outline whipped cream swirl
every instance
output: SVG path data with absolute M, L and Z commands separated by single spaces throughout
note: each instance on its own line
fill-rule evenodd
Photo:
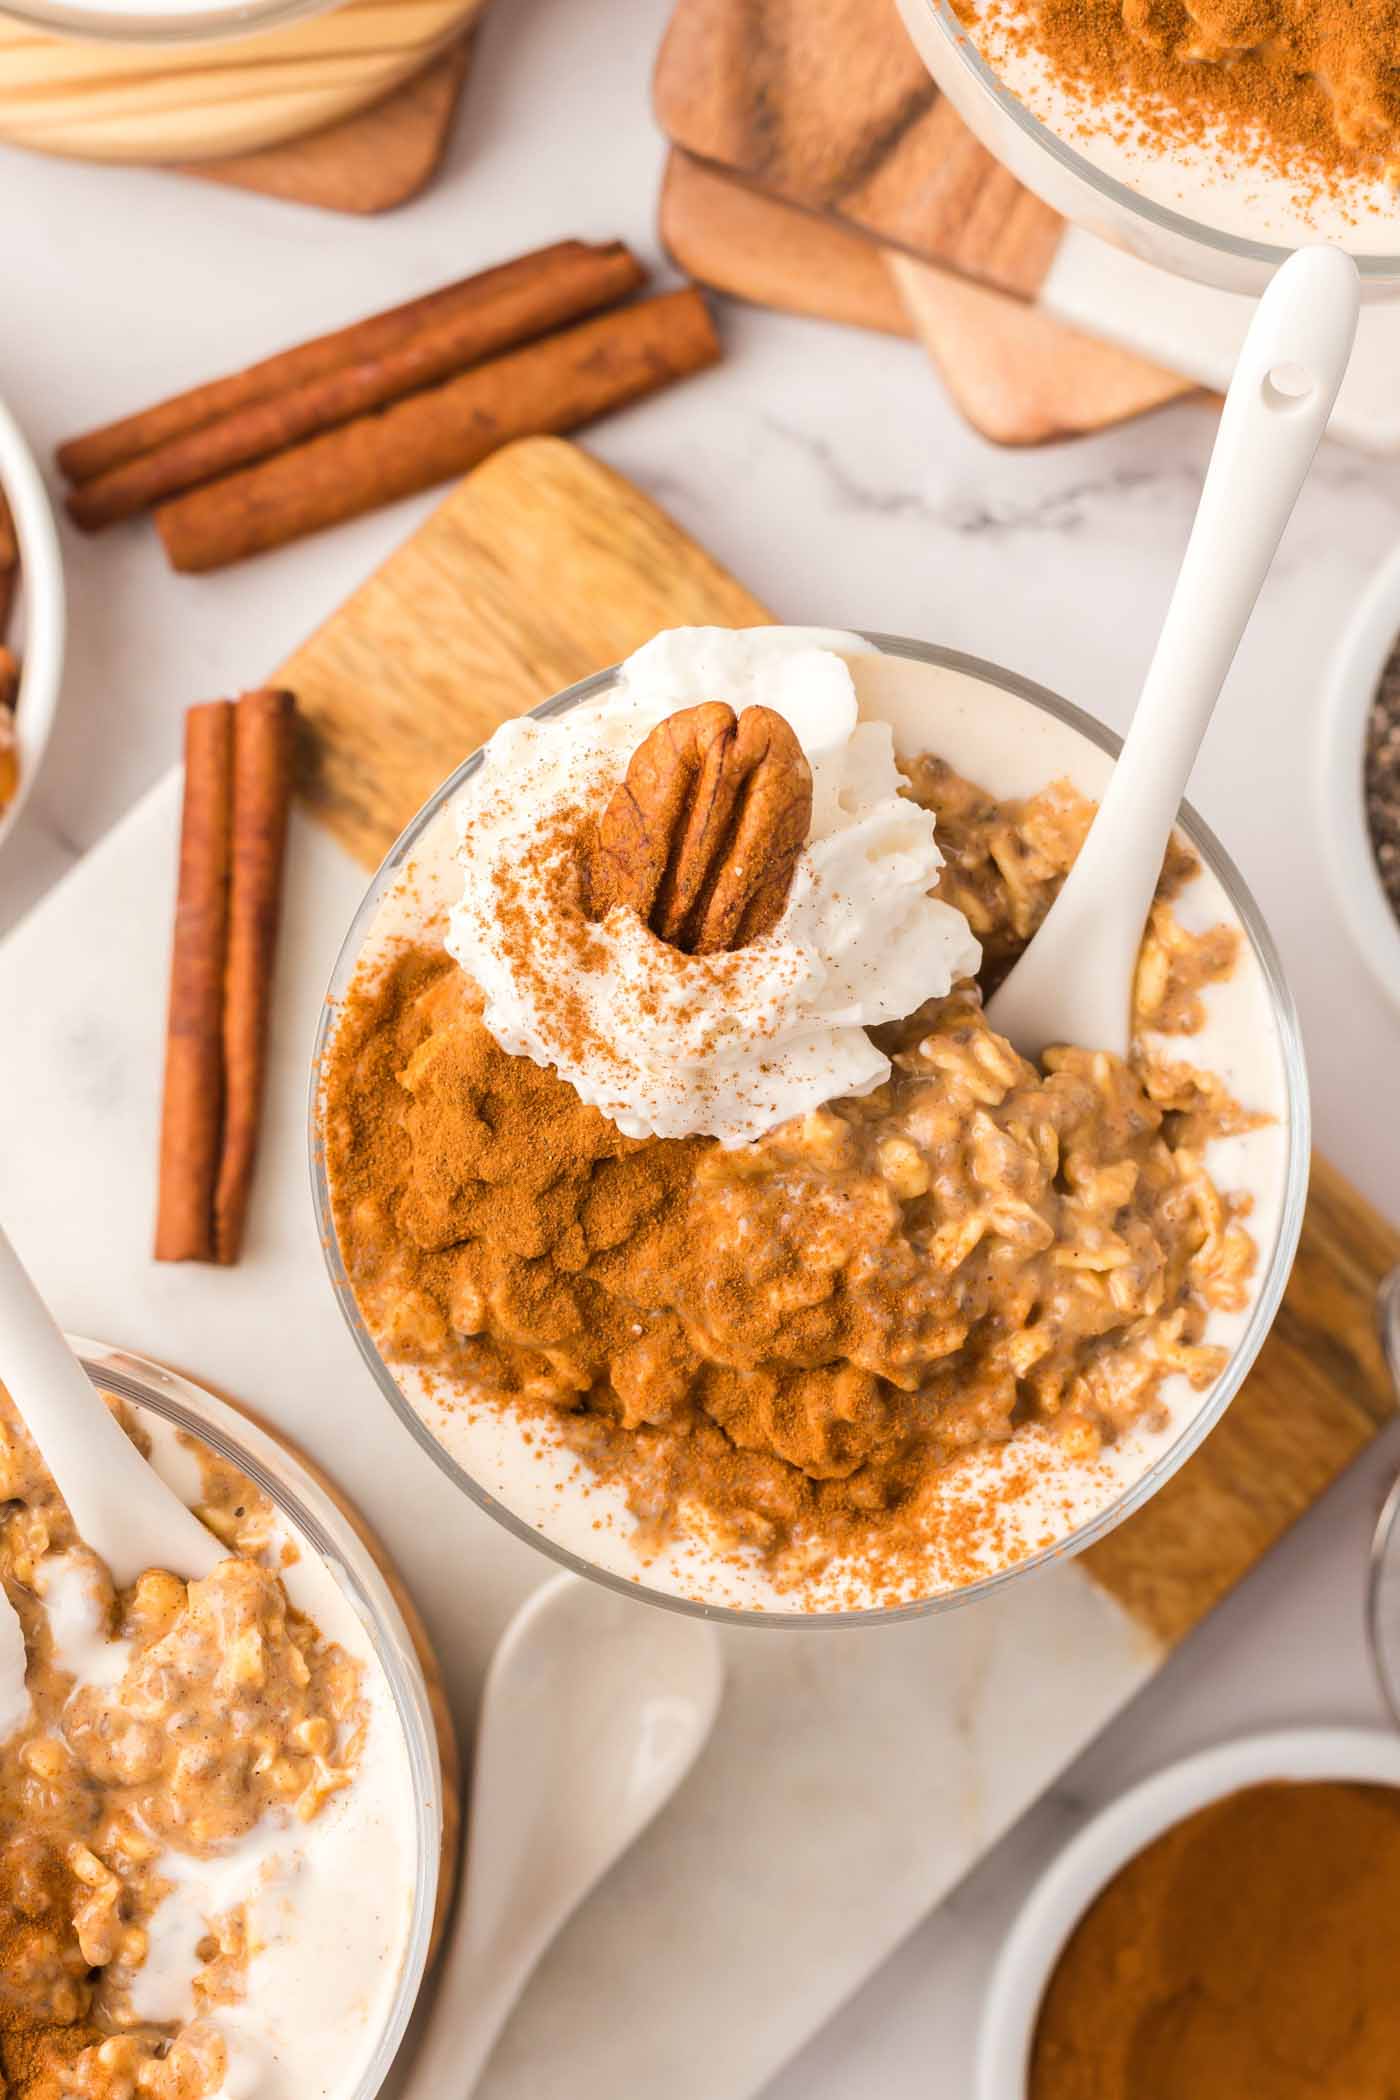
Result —
M 862 719 L 848 658 L 870 652 L 859 636 L 821 629 L 695 629 L 664 631 L 633 655 L 606 696 L 550 721 L 511 721 L 494 734 L 457 810 L 463 894 L 451 912 L 447 948 L 483 993 L 485 1026 L 505 1050 L 552 1068 L 630 1137 L 710 1135 L 733 1147 L 838 1096 L 870 1092 L 891 1069 L 866 1029 L 905 1015 L 977 969 L 981 952 L 963 913 L 928 896 L 942 864 L 931 815 L 901 795 L 890 727 Z M 617 906 L 598 924 L 587 924 L 577 873 L 579 829 L 600 815 L 641 740 L 666 716 L 706 700 L 773 708 L 793 727 L 813 770 L 813 819 L 781 920 L 770 934 L 723 955 L 686 956 L 654 935 L 633 911 Z

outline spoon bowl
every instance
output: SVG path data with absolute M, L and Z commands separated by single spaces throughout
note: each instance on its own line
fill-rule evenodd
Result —
M 703 1621 L 664 1614 L 565 1573 L 546 1584 L 518 1611 L 497 1648 L 484 1687 L 471 1796 L 463 1879 L 436 1995 L 401 2100 L 466 2100 L 515 2001 L 544 1950 L 586 1895 L 640 1834 L 684 1779 L 711 1732 L 721 1695 L 722 1669 L 717 1633 Z
M 1359 312 L 1360 283 L 1354 262 L 1339 249 L 1319 245 L 1301 250 L 1281 267 L 1259 302 L 1236 368 L 1181 571 L 1121 756 L 1077 860 L 1040 928 L 988 1005 L 989 1019 L 1024 1054 L 1037 1058 L 1048 1045 L 1074 1042 L 1126 1056 L 1130 1047 L 1132 989 L 1143 929 L 1196 754 L 1330 414 L 1349 360 Z

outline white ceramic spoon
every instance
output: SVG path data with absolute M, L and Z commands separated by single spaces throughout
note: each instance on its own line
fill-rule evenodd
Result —
M 82 1539 L 104 1560 L 118 1585 L 128 1585 L 148 1568 L 159 1567 L 188 1579 L 207 1575 L 227 1550 L 174 1495 L 118 1425 L 71 1350 L 4 1232 L 0 1229 L 0 1375 L 55 1482 Z
M 1049 1044 L 1071 1042 L 1127 1053 L 1130 1038 L 1132 985 L 1142 933 L 1170 835 L 1200 743 L 1278 544 L 1301 489 L 1348 363 L 1359 309 L 1359 277 L 1350 257 L 1328 246 L 1301 249 L 1279 269 L 1259 302 L 1233 377 L 1182 569 L 1129 732 L 1086 842 L 1045 921 L 988 1006 L 989 1018 L 1024 1054 L 1036 1056 Z
M 683 1779 L 710 1733 L 721 1693 L 722 1671 L 717 1634 L 702 1620 L 666 1613 L 565 1573 L 545 1586 L 516 1615 L 496 1650 L 484 1688 L 471 1793 L 463 1879 L 427 2024 L 399 2100 L 468 2100 L 510 2010 L 546 1947 L 591 1888 L 641 1833 Z

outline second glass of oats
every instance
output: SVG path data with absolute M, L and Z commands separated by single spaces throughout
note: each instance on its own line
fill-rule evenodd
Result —
M 1296 1019 L 1266 927 L 1224 849 L 1186 807 L 1142 950 L 1132 1062 L 1075 1044 L 1030 1067 L 984 1024 L 980 993 L 1032 934 L 1079 845 L 1117 748 L 1109 731 L 1053 694 L 980 661 L 900 638 L 788 629 L 672 635 L 536 711 L 573 741 L 529 728 L 463 765 L 406 830 L 372 885 L 343 947 L 317 1048 L 311 1112 L 314 1186 L 333 1284 L 362 1351 L 398 1415 L 472 1499 L 564 1565 L 654 1601 L 763 1625 L 885 1620 L 968 1602 L 1097 1537 L 1148 1498 L 1193 1451 L 1240 1387 L 1277 1309 L 1301 1227 L 1308 1156 L 1308 1100 Z M 606 915 L 588 889 L 596 827 L 639 740 L 671 712 L 718 700 L 768 705 L 791 721 L 810 760 L 812 810 L 782 919 L 721 953 L 682 957 L 649 926 Z M 535 957 L 534 981 L 473 983 L 443 942 Z M 460 911 L 463 810 L 494 871 Z M 564 948 L 548 950 L 539 899 L 569 921 Z M 491 938 L 524 905 L 508 942 Z
M 368 2100 L 383 2084 L 412 2010 L 455 1870 L 456 1756 L 427 1645 L 410 1605 L 361 1522 L 293 1450 L 226 1403 L 142 1358 L 80 1341 L 84 1364 L 150 1462 L 228 1548 L 209 1577 L 188 1585 L 155 1568 L 121 1591 L 78 1537 L 18 1414 L 0 1388 L 0 1912 L 0 2083 L 9 2099 L 186 2100 L 237 2093 L 254 2100 Z

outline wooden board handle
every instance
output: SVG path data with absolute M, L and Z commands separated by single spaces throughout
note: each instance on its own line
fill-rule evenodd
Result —
M 306 735 L 304 794 L 314 812 L 366 867 L 375 867 L 408 821 L 449 774 L 500 725 L 577 680 L 620 660 L 663 626 L 686 624 L 750 625 L 772 618 L 764 607 L 633 485 L 563 439 L 526 439 L 494 456 L 459 485 L 429 520 L 275 675 L 297 694 Z
M 1307 1212 L 1297 1257 L 1279 1314 L 1252 1372 L 1221 1422 L 1178 1474 L 1143 1509 L 1083 1557 L 1091 1574 L 1163 1643 L 1175 1643 L 1195 1626 L 1311 1506 L 1396 1413 L 1396 1398 L 1377 1332 L 1376 1300 L 1379 1281 L 1400 1259 L 1400 1235 L 1324 1157 L 1314 1154 Z

